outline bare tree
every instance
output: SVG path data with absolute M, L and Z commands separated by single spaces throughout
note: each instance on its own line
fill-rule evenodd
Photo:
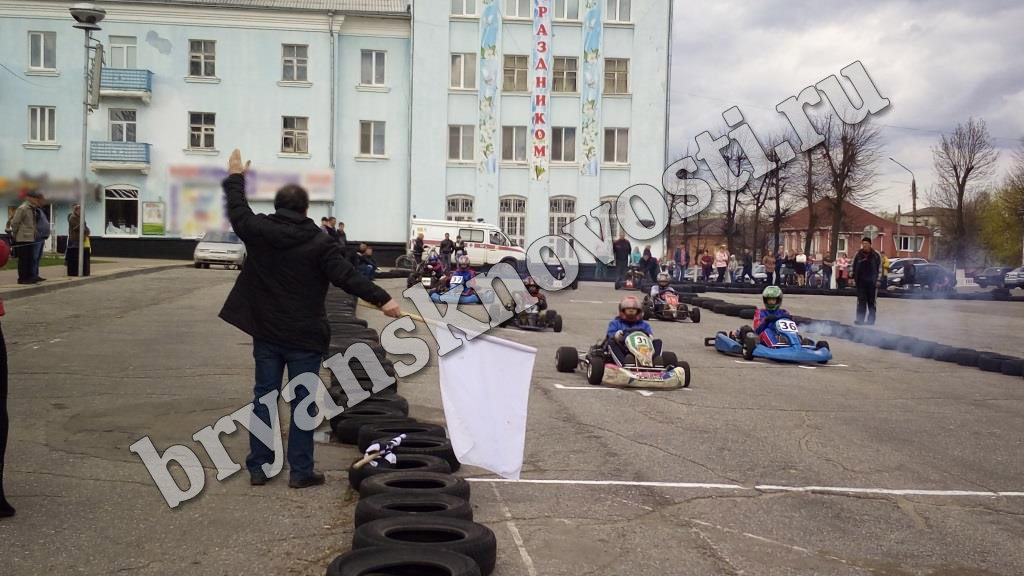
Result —
M 735 252 L 735 241 L 739 233 L 738 214 L 744 198 L 749 192 L 751 185 L 748 181 L 746 186 L 735 191 L 730 191 L 716 184 L 711 184 L 716 196 L 725 198 L 725 209 L 723 213 L 725 219 L 723 231 L 727 241 L 727 251 L 731 254 Z M 722 153 L 729 165 L 732 172 L 738 175 L 745 170 L 752 170 L 749 160 L 737 141 L 732 140 Z M 740 176 L 736 176 L 737 181 Z M 730 185 L 734 189 L 736 186 Z
M 998 159 L 998 152 L 993 146 L 984 120 L 969 118 L 966 124 L 958 124 L 951 135 L 942 135 L 939 145 L 933 149 L 933 157 L 938 183 L 930 199 L 934 205 L 952 209 L 952 219 L 947 240 L 951 243 L 956 263 L 961 263 L 967 252 L 971 229 L 968 211 L 971 204 L 970 197 L 978 192 L 979 186 L 986 185 L 994 175 Z
M 762 215 L 769 203 L 775 200 L 775 211 L 773 220 L 775 236 L 775 244 L 774 251 L 777 251 L 778 237 L 780 233 L 781 221 L 790 214 L 790 203 L 782 201 L 789 175 L 792 169 L 787 165 L 780 165 L 774 170 L 770 171 L 748 187 L 749 205 L 751 216 L 749 225 L 752 229 L 752 241 L 754 256 L 758 257 L 758 249 L 764 250 L 766 247 L 761 236 L 761 226 L 765 221 Z M 780 163 L 775 147 L 788 139 L 788 133 L 781 133 L 769 137 L 766 142 L 765 151 L 770 162 Z
M 817 131 L 824 136 L 824 140 L 814 149 L 821 162 L 827 185 L 823 195 L 831 210 L 832 219 L 829 246 L 829 255 L 834 261 L 838 246 L 838 238 L 843 222 L 843 210 L 847 203 L 864 204 L 878 192 L 871 187 L 876 175 L 875 166 L 879 157 L 881 145 L 880 131 L 867 120 L 854 124 L 846 124 L 830 113 L 816 122 Z

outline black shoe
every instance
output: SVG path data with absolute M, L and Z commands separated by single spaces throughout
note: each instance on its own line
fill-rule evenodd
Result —
M 0 518 L 9 517 L 14 516 L 16 511 L 3 497 L 0 497 Z
M 268 481 L 266 475 L 261 472 L 252 472 L 250 475 L 250 484 L 253 486 L 260 486 L 265 485 Z
M 36 277 L 35 280 L 37 282 L 45 281 L 48 279 L 41 277 Z
M 289 487 L 294 488 L 304 488 L 313 486 L 322 485 L 325 483 L 325 476 L 322 472 L 313 471 L 311 474 L 303 478 L 290 478 L 289 483 Z
M 36 280 L 18 280 L 17 283 L 23 285 L 33 285 L 38 283 L 38 281 Z
M 864 322 L 861 320 L 857 320 L 853 323 L 856 325 L 864 325 Z

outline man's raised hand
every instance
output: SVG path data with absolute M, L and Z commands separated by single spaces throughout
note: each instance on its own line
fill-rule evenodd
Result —
M 243 166 L 240 150 L 236 148 L 231 154 L 229 160 L 229 165 L 228 169 L 230 174 L 243 174 L 249 167 L 252 161 L 246 161 Z

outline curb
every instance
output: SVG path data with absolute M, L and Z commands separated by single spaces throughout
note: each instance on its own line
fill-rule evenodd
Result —
M 11 292 L 0 294 L 0 299 L 6 301 L 53 292 L 86 284 L 163 271 L 171 269 L 190 267 L 192 264 L 174 264 L 126 270 L 100 276 L 91 276 L 75 281 L 49 285 L 40 285 L 29 288 L 17 289 Z

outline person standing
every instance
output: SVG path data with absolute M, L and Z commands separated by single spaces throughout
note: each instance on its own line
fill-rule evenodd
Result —
M 7 407 L 8 393 L 8 366 L 6 345 L 2 329 L 0 327 L 0 518 L 9 517 L 15 515 L 15 508 L 6 500 L 3 483 L 5 455 L 8 437 L 9 423 Z M 10 254 L 9 246 L 4 242 L 0 241 L 0 269 L 7 264 Z M 0 300 L 0 316 L 4 316 L 4 309 L 2 300 Z
M 68 276 L 78 276 L 79 269 L 78 258 L 78 247 L 80 231 L 81 213 L 81 207 L 77 204 L 73 206 L 72 213 L 68 215 L 69 231 L 67 246 L 65 254 L 65 258 Z M 91 231 L 86 223 L 85 227 L 84 246 L 82 250 L 83 263 L 82 268 L 83 276 L 90 276 L 90 271 L 91 249 L 89 236 Z
M 716 251 L 714 261 L 714 266 L 717 272 L 717 277 L 716 282 L 721 283 L 724 281 L 724 277 L 728 266 L 729 254 L 726 249 L 725 245 L 721 245 Z
M 881 269 L 880 290 L 887 290 L 887 277 L 889 273 L 890 267 L 890 261 L 883 250 L 881 253 Z
M 418 264 L 422 263 L 422 260 L 425 249 L 424 237 L 423 233 L 419 233 L 416 238 L 413 244 L 413 255 L 416 263 Z
M 822 258 L 821 265 L 823 276 L 824 285 L 823 288 L 830 290 L 834 263 L 829 253 L 825 253 Z
M 245 172 L 250 163 L 242 163 L 240 151 L 235 148 L 229 159 L 229 175 L 222 183 L 227 203 L 228 217 L 234 231 L 247 247 L 247 260 L 218 316 L 252 337 L 255 368 L 253 423 L 257 417 L 269 427 L 269 409 L 260 400 L 264 395 L 280 390 L 286 366 L 290 380 L 304 373 L 318 374 L 331 337 L 324 306 L 328 285 L 332 284 L 379 307 L 386 316 L 401 317 L 399 305 L 382 289 L 360 275 L 342 255 L 339 245 L 324 234 L 308 216 L 309 198 L 305 189 L 294 184 L 286 185 L 277 191 L 274 202 L 276 212 L 270 215 L 254 214 L 245 197 Z M 325 475 L 314 470 L 314 432 L 303 430 L 296 424 L 295 411 L 310 393 L 302 387 L 297 387 L 291 406 L 291 424 L 288 434 L 287 460 L 290 468 L 289 487 L 302 488 L 325 483 Z M 263 467 L 275 460 L 272 450 L 250 432 L 250 452 L 246 460 L 251 485 L 264 485 L 268 480 Z
M 321 226 L 320 226 L 324 233 L 330 235 L 329 224 L 329 218 L 325 216 L 321 218 Z
M 444 239 L 440 242 L 439 249 L 442 264 L 446 273 L 450 270 L 452 254 L 455 249 L 455 244 L 450 238 L 450 233 L 444 233 Z
M 24 201 L 19 205 L 10 221 L 11 236 L 16 256 L 18 260 L 18 284 L 34 284 L 40 282 L 36 278 L 34 273 L 35 267 L 34 262 L 36 251 L 35 247 L 36 227 L 36 203 L 41 196 L 37 191 L 28 191 L 24 196 Z
M 845 252 L 840 252 L 836 261 L 835 270 L 837 281 L 837 288 L 844 289 L 847 287 L 847 282 L 848 270 L 850 262 Z
M 47 280 L 40 275 L 40 266 L 44 251 L 46 240 L 50 237 L 51 227 L 49 220 L 43 207 L 44 200 L 40 193 L 35 206 L 36 227 L 35 242 L 34 246 L 35 250 L 33 261 L 33 276 L 37 282 Z
M 741 268 L 735 254 L 731 254 L 728 263 L 729 283 L 736 283 L 737 279 L 737 275 L 739 274 Z
M 674 273 L 673 278 L 676 282 L 680 281 L 685 274 L 686 264 L 686 248 L 684 243 L 680 242 L 673 254 L 672 260 L 674 263 Z
M 775 282 L 776 260 L 775 256 L 769 251 L 767 251 L 762 260 L 762 264 L 765 268 L 766 280 L 766 285 L 773 285 Z
M 700 260 L 702 281 L 706 283 L 711 281 L 714 260 L 710 254 L 709 250 L 706 247 L 702 252 Z
M 781 286 L 783 285 L 782 273 L 782 269 L 785 263 L 787 255 L 783 250 L 779 249 L 775 256 L 775 284 Z
M 454 246 L 454 257 L 457 263 L 459 256 L 467 255 L 465 243 L 461 235 L 457 235 Z
M 337 242 L 340 242 L 340 240 L 337 228 L 337 221 L 335 217 L 328 217 L 328 226 L 327 230 L 330 237 Z
M 749 248 L 745 249 L 742 256 L 742 261 L 741 282 L 745 283 L 748 277 L 752 282 L 754 281 L 753 274 L 753 256 Z
M 876 315 L 876 300 L 877 290 L 880 280 L 882 261 L 879 253 L 873 250 L 871 237 L 864 237 L 862 241 L 862 248 L 854 258 L 852 265 L 852 276 L 857 292 L 857 312 L 855 324 L 861 325 L 863 324 L 874 325 Z
M 345 226 L 344 222 L 338 222 L 337 227 L 337 232 L 339 241 L 343 244 L 347 244 L 347 236 L 345 230 Z
M 615 261 L 617 279 L 624 279 L 629 261 L 630 255 L 632 248 L 630 243 L 626 238 L 623 232 L 620 232 L 618 239 L 613 242 L 613 253 Z
M 794 265 L 793 269 L 796 275 L 797 286 L 804 286 L 806 283 L 806 275 L 808 270 L 807 261 L 807 257 L 803 252 L 799 252 L 795 257 Z

